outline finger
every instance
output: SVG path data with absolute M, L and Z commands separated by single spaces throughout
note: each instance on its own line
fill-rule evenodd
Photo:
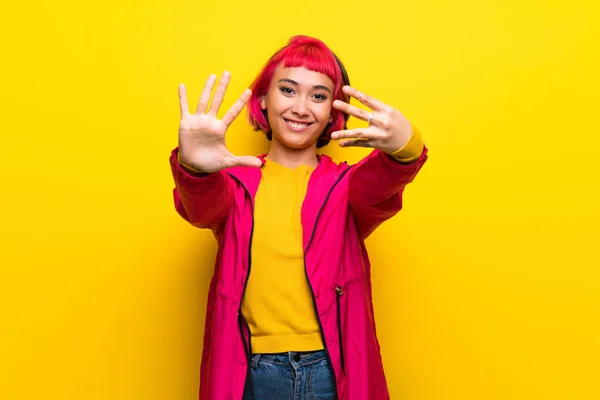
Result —
M 259 158 L 251 156 L 236 156 L 233 160 L 234 166 L 242 166 L 255 167 L 260 168 L 262 165 L 262 160 Z
M 335 100 L 333 103 L 333 107 L 345 113 L 353 116 L 362 120 L 367 121 L 371 113 L 367 111 L 348 104 L 340 100 Z
M 372 141 L 361 139 L 355 139 L 357 140 L 352 140 L 344 141 L 340 142 L 340 146 L 343 147 L 367 147 L 372 148 L 375 146 L 370 142 Z
M 213 87 L 216 81 L 216 74 L 210 74 L 206 82 L 205 86 L 202 92 L 196 111 L 196 113 L 205 113 L 209 102 Z
M 343 92 L 348 95 L 355 98 L 363 104 L 376 111 L 383 111 L 390 107 L 382 102 L 350 86 L 347 85 L 343 87 Z
M 374 129 L 366 128 L 358 128 L 354 129 L 332 132 L 331 137 L 333 139 L 358 138 L 374 139 L 379 137 L 378 130 Z
M 222 75 L 211 104 L 210 109 L 208 115 L 216 116 L 219 110 L 225 95 L 226 90 L 230 80 L 230 74 L 228 71 L 224 71 L 223 75 Z
M 239 98 L 225 115 L 222 120 L 225 125 L 228 126 L 231 124 L 240 113 L 250 98 L 252 93 L 251 89 L 246 89 L 242 94 L 240 98 Z
M 185 86 L 182 82 L 178 87 L 179 99 L 181 116 L 182 120 L 183 118 L 188 112 L 188 106 L 186 92 Z

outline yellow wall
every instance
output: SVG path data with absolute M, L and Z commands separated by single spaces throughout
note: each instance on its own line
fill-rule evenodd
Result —
M 405 196 L 405 210 L 367 240 L 373 261 L 373 281 L 378 327 L 392 398 L 406 400 L 599 399 L 600 350 L 598 153 L 599 147 L 598 6 L 582 1 L 421 1 L 403 2 L 310 0 L 256 4 L 237 1 L 136 1 L 15 3 L 4 7 L 1 16 L 0 111 L 2 191 L 0 254 L 0 399 L 174 400 L 196 399 L 206 296 L 216 246 L 210 234 L 187 225 L 173 210 L 168 155 L 176 143 L 179 118 L 177 84 L 187 83 L 190 108 L 194 108 L 207 74 L 229 69 L 233 75 L 226 107 L 248 86 L 266 59 L 295 33 L 319 36 L 343 59 L 356 87 L 395 106 L 422 129 L 431 158 Z M 254 154 L 267 149 L 266 141 L 240 118 L 231 128 L 228 143 L 236 154 Z M 341 149 L 332 144 L 325 149 L 337 160 L 357 161 L 366 149 Z

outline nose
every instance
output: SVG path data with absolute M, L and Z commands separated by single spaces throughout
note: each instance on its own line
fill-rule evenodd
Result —
M 295 101 L 291 108 L 292 113 L 299 117 L 305 117 L 309 115 L 308 100 L 308 99 L 303 96 L 297 96 Z

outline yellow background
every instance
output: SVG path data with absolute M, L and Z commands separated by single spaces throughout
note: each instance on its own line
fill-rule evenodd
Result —
M 179 117 L 177 85 L 185 82 L 193 110 L 207 75 L 229 69 L 233 76 L 224 109 L 249 85 L 268 57 L 296 33 L 322 38 L 344 61 L 354 86 L 398 108 L 422 130 L 431 158 L 405 194 L 405 209 L 369 238 L 378 332 L 393 400 L 600 399 L 600 304 L 599 155 L 598 6 L 591 1 L 347 1 L 253 2 L 241 1 L 16 2 L 1 7 L 1 139 L 0 336 L 0 399 L 39 399 L 196 399 L 207 288 L 217 247 L 210 233 L 192 228 L 174 213 L 168 154 L 176 146 Z M 267 150 L 267 141 L 240 117 L 229 131 L 228 144 L 235 154 L 254 154 Z M 367 149 L 341 149 L 333 143 L 325 150 L 337 160 L 358 161 Z

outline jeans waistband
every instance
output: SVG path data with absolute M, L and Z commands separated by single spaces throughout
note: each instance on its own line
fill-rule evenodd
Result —
M 317 350 L 315 351 L 291 352 L 276 353 L 272 354 L 266 353 L 260 353 L 252 355 L 252 368 L 257 369 L 259 360 L 268 363 L 282 365 L 292 365 L 298 367 L 311 364 L 327 358 L 324 350 Z

